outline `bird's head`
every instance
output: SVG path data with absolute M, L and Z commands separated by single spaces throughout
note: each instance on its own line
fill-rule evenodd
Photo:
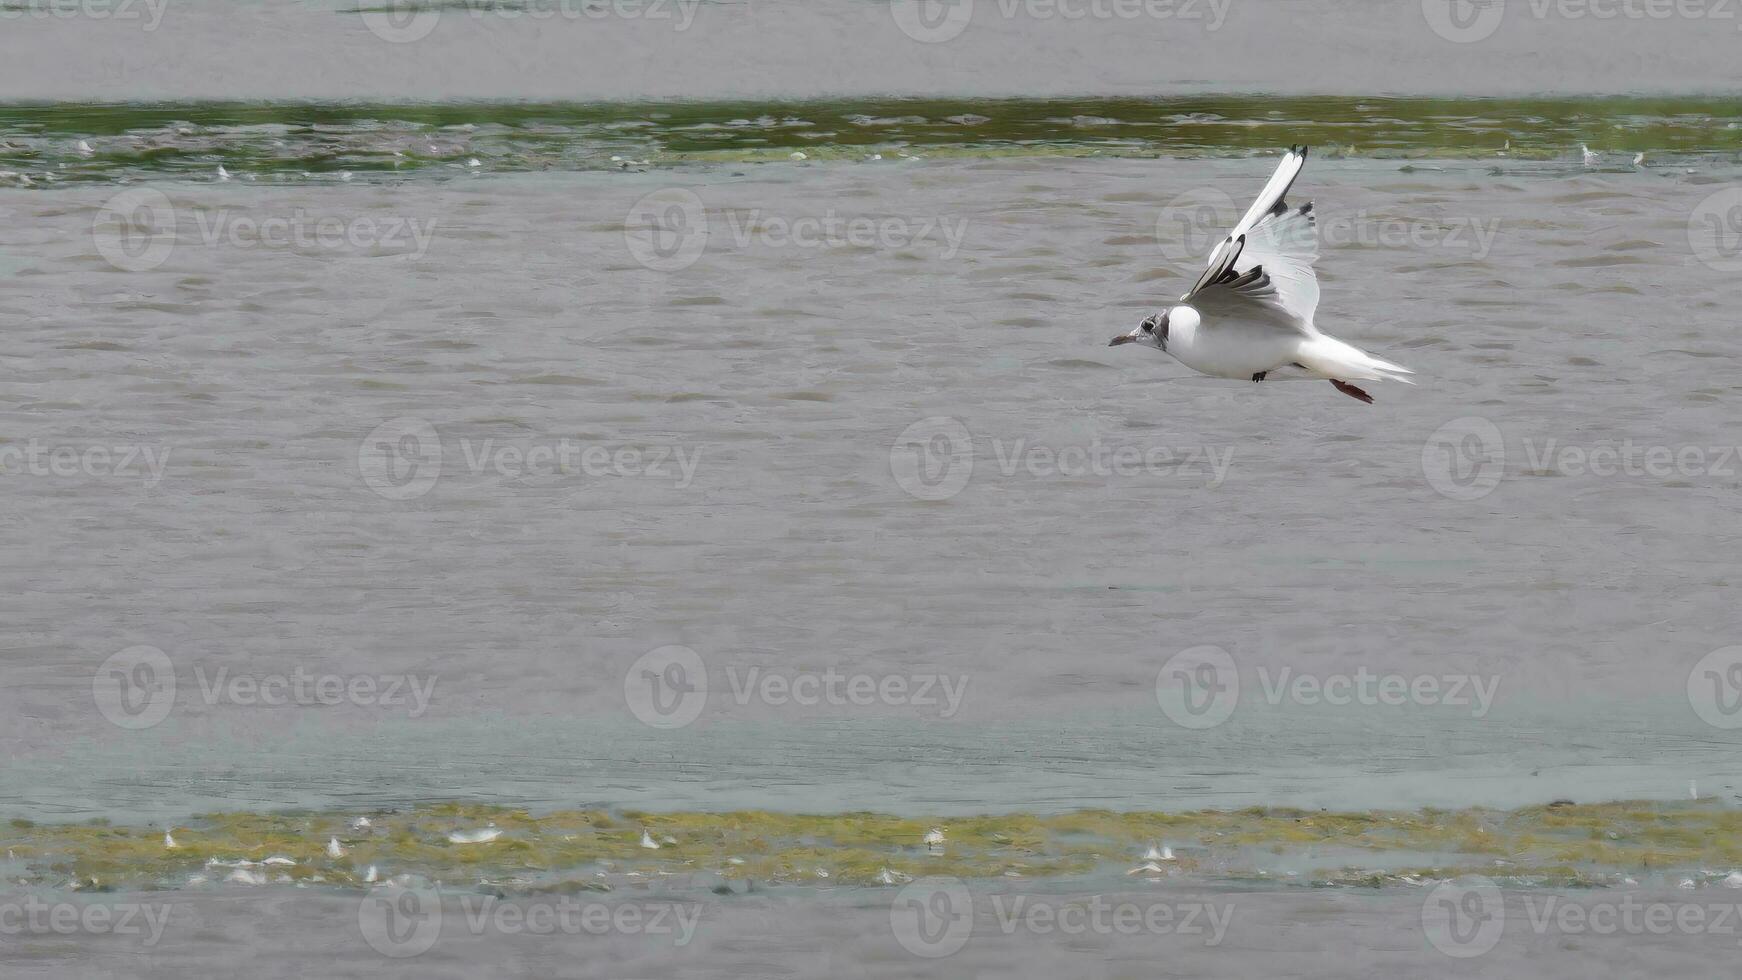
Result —
M 1117 346 L 1130 343 L 1137 343 L 1167 352 L 1169 340 L 1177 328 L 1193 326 L 1197 323 L 1196 313 L 1189 306 L 1176 306 L 1144 318 L 1137 327 L 1128 333 L 1117 336 L 1110 341 L 1109 346 Z
M 1130 343 L 1138 343 L 1165 351 L 1169 332 L 1169 313 L 1165 311 L 1144 318 L 1137 327 L 1128 333 L 1116 336 L 1110 341 L 1109 346 L 1117 346 Z

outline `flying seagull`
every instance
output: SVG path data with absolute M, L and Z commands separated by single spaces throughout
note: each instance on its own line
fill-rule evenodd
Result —
M 1109 346 L 1136 343 L 1161 350 L 1195 371 L 1209 376 L 1263 381 L 1269 378 L 1307 378 L 1328 380 L 1341 392 L 1368 404 L 1374 400 L 1351 380 L 1394 380 L 1408 383 L 1411 370 L 1368 354 L 1317 329 L 1313 321 L 1320 293 L 1313 266 L 1318 253 L 1311 203 L 1290 209 L 1283 198 L 1304 166 L 1307 147 L 1292 147 L 1248 211 L 1211 253 L 1205 270 L 1178 304 L 1145 318 L 1134 331 L 1113 338 Z

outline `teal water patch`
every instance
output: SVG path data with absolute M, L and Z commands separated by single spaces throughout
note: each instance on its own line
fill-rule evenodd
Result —
M 9 277 L 15 275 L 32 264 L 32 259 L 26 256 L 16 255 L 0 252 L 0 277 Z
M 1207 96 L 1171 99 L 961 100 L 870 100 L 823 102 L 319 104 L 297 103 L 0 104 L 0 186 L 47 186 L 64 182 L 118 182 L 166 177 L 304 182 L 468 176 L 505 172 L 676 167 L 688 164 L 829 160 L 893 162 L 916 157 L 1082 156 L 1240 156 L 1270 153 L 1286 144 L 1304 142 L 1329 155 L 1413 159 L 1579 160 L 1581 143 L 1600 153 L 1602 168 L 1628 168 L 1639 152 L 1657 164 L 1734 163 L 1742 153 L 1742 102 L 1715 98 L 1540 100 Z
M 1512 808 L 1562 799 L 1733 797 L 1742 781 L 1734 747 L 1708 738 L 1711 730 L 1679 700 L 1567 703 L 1536 697 L 1509 675 L 1487 705 L 1468 687 L 1431 704 L 1333 703 L 1315 693 L 1303 699 L 1286 686 L 1301 674 L 1254 673 L 1245 678 L 1240 705 L 1224 724 L 1186 729 L 1164 714 L 1152 686 L 1089 711 L 1036 713 L 991 724 L 916 721 L 911 718 L 822 720 L 794 723 L 721 719 L 697 728 L 657 731 L 596 716 L 520 717 L 509 727 L 494 717 L 406 719 L 373 727 L 366 741 L 312 719 L 266 744 L 214 736 L 209 729 L 173 716 L 125 741 L 68 741 L 54 756 L 14 758 L 0 792 L 0 818 L 58 822 L 100 815 L 121 822 L 182 819 L 195 812 L 254 809 L 264 801 L 297 808 L 390 807 L 457 799 L 509 801 L 532 806 L 605 805 L 664 811 L 714 809 L 880 811 L 932 815 L 1013 811 L 1054 814 L 1092 805 L 1124 810 L 1277 805 L 1348 810 L 1481 806 Z

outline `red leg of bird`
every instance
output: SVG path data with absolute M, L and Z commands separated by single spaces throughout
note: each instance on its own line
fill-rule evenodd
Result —
M 1332 379 L 1330 383 L 1343 393 L 1364 403 L 1373 404 L 1373 398 L 1360 388 L 1339 380 Z

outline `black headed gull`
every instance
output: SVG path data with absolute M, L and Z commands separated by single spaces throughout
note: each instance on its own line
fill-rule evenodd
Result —
M 1327 379 L 1340 391 L 1369 405 L 1373 399 L 1350 380 L 1393 380 L 1407 382 L 1411 370 L 1368 354 L 1317 329 L 1313 320 L 1320 293 L 1313 266 L 1318 253 L 1311 203 L 1291 209 L 1283 199 L 1304 165 L 1307 149 L 1303 146 L 1291 149 L 1247 212 L 1212 252 L 1205 270 L 1178 304 L 1145 318 L 1134 331 L 1113 338 L 1109 346 L 1138 343 L 1166 352 L 1186 366 L 1205 375 L 1259 382 L 1271 377 Z

